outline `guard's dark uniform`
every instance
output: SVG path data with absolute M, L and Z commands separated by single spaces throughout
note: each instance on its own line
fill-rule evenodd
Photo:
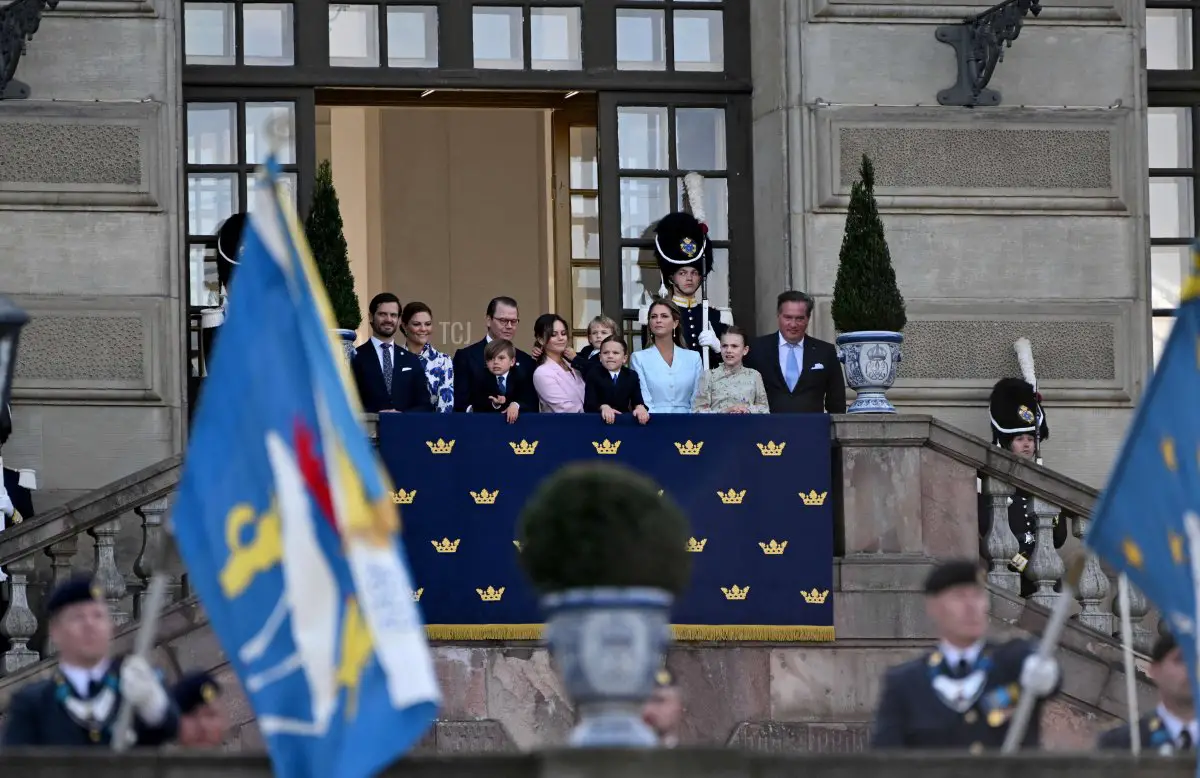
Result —
M 710 273 L 713 265 L 711 245 L 707 237 L 707 227 L 686 212 L 676 212 L 663 217 L 657 224 L 655 241 L 656 255 L 664 286 L 673 295 L 671 299 L 680 310 L 681 316 L 680 325 L 684 343 L 690 350 L 703 351 L 698 339 L 704 328 L 702 302 L 700 298 L 679 295 L 674 288 L 672 277 L 675 272 L 688 267 L 696 268 L 703 278 Z M 709 323 L 719 339 L 727 329 L 727 325 L 720 320 L 720 313 L 709 305 Z M 650 337 L 644 316 L 648 308 L 642 310 L 642 345 L 649 345 Z M 709 357 L 710 368 L 721 364 L 719 349 Z
M 963 675 L 950 668 L 941 652 L 936 650 L 916 659 L 892 668 L 887 672 L 872 728 L 871 745 L 873 749 L 962 749 L 977 753 L 987 749 L 998 749 L 1002 746 L 1021 694 L 1020 678 L 1024 661 L 1035 651 L 1035 645 L 1023 639 L 1003 643 L 986 642 L 973 666 Z M 927 593 L 936 593 L 950 586 L 979 581 L 979 572 L 967 563 L 949 563 L 934 571 L 926 585 Z M 1022 747 L 1037 747 L 1040 741 L 1040 699 L 1029 724 Z
M 1048 424 L 1038 395 L 1030 384 L 1022 379 L 1001 379 L 994 387 L 990 399 L 990 419 L 993 443 L 1009 451 L 1013 440 L 1019 434 L 1035 435 L 1039 442 L 1049 438 Z M 1018 551 L 1009 564 L 1010 570 L 1021 574 L 1021 595 L 1026 598 L 1036 591 L 1036 583 L 1026 572 L 1036 544 L 1037 518 L 1033 508 L 1033 497 L 1024 491 L 1016 490 L 1008 507 L 1009 526 L 1018 543 Z M 981 540 L 981 550 L 986 551 L 986 537 L 991 528 L 991 509 L 989 497 L 981 492 L 979 499 L 979 528 Z M 1055 548 L 1061 548 L 1067 540 L 1067 525 L 1061 516 L 1055 519 L 1053 534 Z
M 1157 710 L 1140 718 L 1138 724 L 1141 746 L 1144 751 L 1162 755 L 1195 754 L 1196 745 L 1189 731 L 1185 727 L 1179 734 L 1178 738 L 1172 736 L 1170 729 Z M 1117 750 L 1130 751 L 1132 743 L 1128 724 L 1124 723 L 1101 733 L 1097 742 L 1097 747 L 1103 750 Z M 1168 633 L 1158 637 L 1150 651 L 1150 658 L 1153 665 L 1162 662 L 1178 645 L 1173 634 Z
M 113 730 L 124 702 L 120 687 L 121 659 L 115 659 L 101 679 L 92 682 L 86 695 L 81 695 L 60 670 L 49 679 L 35 682 L 20 689 L 12 698 L 7 710 L 2 744 L 6 747 L 60 746 L 111 746 Z M 172 740 L 178 731 L 178 716 L 173 704 L 159 726 L 149 726 L 135 715 L 132 720 L 138 746 L 157 746 Z M 47 610 L 53 613 L 71 604 L 98 599 L 89 581 L 73 581 L 58 588 L 50 598 Z

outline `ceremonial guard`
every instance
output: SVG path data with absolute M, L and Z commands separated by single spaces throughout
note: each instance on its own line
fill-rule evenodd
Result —
M 1028 380 L 1020 378 L 1004 378 L 994 386 L 990 400 L 990 419 L 993 443 L 1019 456 L 1035 460 L 1040 464 L 1040 444 L 1050 436 L 1040 396 Z M 1018 543 L 1018 552 L 1010 562 L 1009 569 L 1021 575 L 1021 595 L 1026 598 L 1036 591 L 1036 583 L 1025 572 L 1037 541 L 1037 520 L 1031 495 L 1018 489 L 1010 500 L 1008 511 L 1009 526 Z M 987 495 L 980 493 L 980 534 L 984 544 L 991 527 L 991 506 Z M 1056 516 L 1053 531 L 1054 548 L 1061 548 L 1067 539 L 1067 523 Z
M 1174 636 L 1169 634 L 1160 636 L 1152 648 L 1147 674 L 1157 687 L 1159 703 L 1154 711 L 1138 720 L 1141 747 L 1148 752 L 1169 755 L 1194 752 L 1200 733 L 1200 727 L 1196 720 L 1193 693 L 1186 662 Z M 1131 750 L 1132 739 L 1129 725 L 1126 723 L 1101 733 L 1097 747 L 1107 750 Z
M 140 656 L 109 658 L 113 626 L 110 611 L 99 589 L 87 578 L 75 578 L 54 589 L 47 603 L 49 636 L 58 651 L 59 667 L 51 678 L 26 685 L 13 696 L 6 713 L 3 745 L 9 747 L 49 746 L 110 746 L 122 705 L 132 705 L 133 713 L 131 731 L 137 746 L 158 746 L 176 737 L 178 715 L 155 670 Z
M 682 694 L 670 672 L 665 666 L 656 675 L 654 692 L 644 705 L 642 716 L 643 720 L 658 736 L 660 745 L 665 748 L 674 748 L 678 746 L 683 714 Z
M 172 696 L 179 712 L 179 745 L 186 747 L 216 747 L 222 745 L 228 728 L 227 717 L 221 703 L 221 687 L 210 673 L 199 671 L 186 674 L 172 688 Z
M 673 212 L 660 219 L 655 228 L 655 252 L 662 278 L 659 297 L 665 297 L 669 294 L 681 313 L 681 327 L 684 343 L 690 350 L 709 351 L 709 370 L 720 364 L 720 337 L 731 322 L 724 322 L 720 313 L 709 305 L 707 297 L 707 277 L 713 267 L 712 250 L 703 210 L 703 177 L 689 172 L 684 181 L 686 197 L 692 212 Z M 648 344 L 648 313 L 652 300 L 645 300 L 639 311 L 643 345 Z
M 1058 690 L 1060 672 L 1057 662 L 1037 656 L 1031 643 L 1020 639 L 998 644 L 987 640 L 989 598 L 978 563 L 966 559 L 939 564 L 926 579 L 927 612 L 939 635 L 939 647 L 926 655 L 890 669 L 885 676 L 881 696 L 872 727 L 871 742 L 874 749 L 966 749 L 974 753 L 1001 748 L 1021 694 L 1033 694 L 1039 699 L 1022 742 L 1024 747 L 1038 747 L 1041 701 Z

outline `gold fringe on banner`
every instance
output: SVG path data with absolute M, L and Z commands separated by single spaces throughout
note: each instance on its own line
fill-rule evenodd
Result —
M 672 625 L 673 638 L 683 642 L 714 641 L 797 642 L 832 642 L 835 638 L 834 626 L 774 625 Z M 450 625 L 443 624 L 426 626 L 428 640 L 442 641 L 537 640 L 541 640 L 543 624 L 470 624 Z

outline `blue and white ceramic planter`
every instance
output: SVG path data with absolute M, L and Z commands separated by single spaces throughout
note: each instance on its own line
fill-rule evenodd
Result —
M 342 340 L 345 357 L 348 362 L 353 359 L 355 352 L 354 342 L 356 338 L 356 331 L 347 329 L 338 329 L 334 330 Z
M 598 588 L 570 590 L 545 596 L 540 601 L 547 618 L 544 636 L 568 694 L 575 704 L 580 718 L 568 741 L 572 747 L 655 747 L 659 744 L 654 732 L 641 720 L 641 707 L 653 692 L 656 672 L 661 668 L 663 653 L 670 639 L 670 608 L 674 598 L 668 592 L 650 588 Z
M 858 331 L 839 335 L 836 339 L 840 360 L 844 366 L 847 385 L 857 393 L 856 400 L 847 408 L 847 413 L 897 413 L 886 397 L 886 392 L 894 383 L 902 357 L 901 350 L 903 336 L 900 332 L 882 331 Z

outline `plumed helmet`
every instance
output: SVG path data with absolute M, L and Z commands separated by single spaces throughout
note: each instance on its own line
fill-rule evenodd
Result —
M 220 284 L 225 287 L 229 287 L 234 268 L 239 262 L 238 254 L 247 214 L 239 213 L 229 216 L 217 231 L 217 254 L 218 276 Z
M 996 383 L 992 391 L 990 401 L 990 418 L 993 442 L 1006 448 L 1014 437 L 1021 434 L 1034 434 L 1043 441 L 1049 438 L 1049 431 L 1040 397 L 1026 380 L 1015 378 L 1005 378 Z
M 659 267 L 665 279 L 669 279 L 676 271 L 686 267 L 695 267 L 703 276 L 712 271 L 712 254 L 707 234 L 707 228 L 691 214 L 684 212 L 674 212 L 663 217 L 656 226 L 655 245 L 656 255 Z

